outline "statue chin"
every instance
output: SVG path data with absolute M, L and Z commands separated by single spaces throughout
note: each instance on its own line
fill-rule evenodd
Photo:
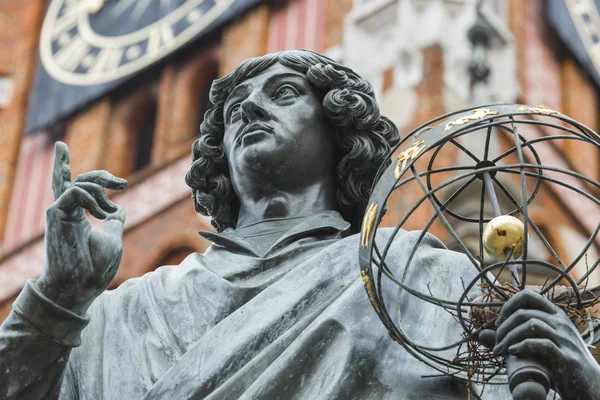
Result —
M 237 160 L 232 164 L 240 166 L 236 168 L 241 173 L 246 174 L 250 171 L 260 172 L 264 181 L 265 173 L 268 177 L 271 173 L 279 175 L 285 169 L 285 165 L 289 163 L 289 157 L 293 154 L 294 150 L 281 145 L 271 138 L 265 136 L 261 133 L 257 133 L 248 138 L 244 138 L 238 149 L 236 156 Z
M 274 151 L 263 144 L 259 143 L 252 143 L 241 150 L 241 161 L 239 164 L 242 168 L 243 172 L 247 173 L 249 171 L 263 172 L 269 165 L 273 165 L 271 161 L 274 155 Z

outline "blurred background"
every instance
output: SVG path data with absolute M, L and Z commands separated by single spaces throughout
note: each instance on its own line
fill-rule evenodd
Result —
M 213 230 L 208 219 L 196 214 L 184 176 L 191 162 L 190 145 L 198 136 L 212 80 L 230 72 L 245 58 L 285 49 L 303 48 L 323 53 L 352 68 L 373 84 L 383 113 L 395 122 L 402 134 L 441 114 L 474 105 L 500 102 L 542 105 L 563 112 L 594 130 L 599 131 L 600 3 L 590 0 L 318 0 L 0 0 L 0 322 L 10 313 L 11 305 L 27 279 L 38 277 L 43 268 L 44 211 L 53 201 L 50 182 L 54 142 L 61 139 L 70 147 L 72 175 L 101 168 L 130 181 L 128 189 L 111 197 L 127 210 L 122 265 L 112 287 L 163 265 L 177 264 L 191 252 L 202 252 L 209 244 L 197 235 L 198 230 Z M 577 199 L 547 186 L 530 212 L 541 232 L 561 258 L 573 258 L 589 239 L 600 217 L 598 205 L 583 208 Z M 596 181 L 600 174 L 600 155 L 595 147 L 574 141 L 566 141 L 550 147 L 543 161 L 583 173 Z M 392 198 L 386 222 L 397 222 L 415 200 L 409 195 Z M 585 261 L 574 272 L 580 277 L 598 258 L 598 239 L 594 237 Z M 462 212 L 467 213 L 479 203 L 479 192 L 466 192 L 457 200 Z M 418 230 L 430 219 L 431 211 L 416 212 L 407 226 Z M 442 156 L 449 164 L 460 162 L 458 150 Z M 536 257 L 549 258 L 545 245 L 538 244 Z M 454 227 L 466 238 L 477 233 L 466 227 Z M 590 277 L 590 286 L 600 284 L 599 272 Z M 452 248 L 446 232 L 433 231 Z

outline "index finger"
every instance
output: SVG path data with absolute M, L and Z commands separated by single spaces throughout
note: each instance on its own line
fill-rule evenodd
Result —
M 126 188 L 128 183 L 127 180 L 120 178 L 114 176 L 108 172 L 104 170 L 100 170 L 98 171 L 92 171 L 84 173 L 76 177 L 75 182 L 89 182 L 97 184 L 105 188 L 113 190 L 122 190 Z
M 71 172 L 69 164 L 70 160 L 70 156 L 68 148 L 65 143 L 59 141 L 55 143 L 54 160 L 52 175 L 52 188 L 55 200 L 56 200 L 63 194 L 71 180 Z

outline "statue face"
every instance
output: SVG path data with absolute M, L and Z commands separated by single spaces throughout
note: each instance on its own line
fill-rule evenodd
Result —
M 334 167 L 334 153 L 335 149 L 333 134 L 326 121 L 321 101 L 304 75 L 292 69 L 279 64 L 275 64 L 258 75 L 243 82 L 234 89 L 224 104 L 225 131 L 223 144 L 230 168 L 233 185 L 238 195 L 246 191 L 246 185 L 262 184 L 279 186 L 286 179 L 297 185 L 303 179 L 326 173 L 330 174 Z

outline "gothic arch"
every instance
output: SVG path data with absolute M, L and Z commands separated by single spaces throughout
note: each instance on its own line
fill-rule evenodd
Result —
M 179 66 L 173 66 L 161 79 L 161 86 L 159 104 L 159 127 L 156 138 L 157 144 L 153 151 L 153 163 L 158 164 L 177 158 L 190 150 L 191 143 L 199 135 L 199 125 L 202 120 L 203 115 L 209 104 L 208 95 L 212 81 L 217 78 L 219 66 L 219 51 L 216 47 L 201 52 L 197 55 L 188 59 Z M 164 97 L 168 97 L 168 102 Z
M 105 168 L 118 177 L 126 177 L 150 164 L 153 148 L 158 107 L 156 85 L 151 85 L 147 87 L 121 99 L 115 104 L 111 124 L 105 157 Z

